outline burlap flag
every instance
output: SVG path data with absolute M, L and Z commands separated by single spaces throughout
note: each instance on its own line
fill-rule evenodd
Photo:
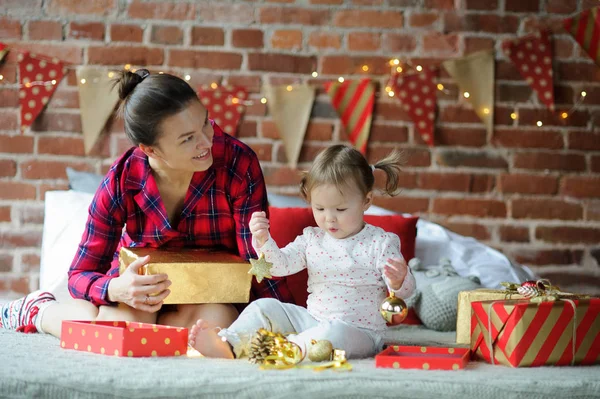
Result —
M 593 8 L 586 10 L 574 17 L 570 18 L 564 20 L 564 27 L 586 51 L 599 67 L 600 65 L 600 16 L 599 7 L 593 7 Z
M 309 120 L 315 96 L 315 87 L 304 85 L 302 86 L 264 86 L 269 111 L 272 116 L 284 145 L 288 164 L 292 168 L 296 168 L 298 159 L 303 143 L 306 130 Z
M 515 65 L 523 77 L 537 94 L 540 101 L 553 111 L 554 107 L 554 98 L 551 43 L 548 31 L 542 30 L 526 37 L 504 41 L 502 45 L 503 50 Z
M 375 92 L 375 87 L 368 78 L 360 80 L 339 82 L 329 82 L 324 85 L 331 99 L 333 106 L 339 114 L 342 124 L 348 134 L 350 142 L 362 153 L 366 154 L 367 145 L 370 132 Z
M 239 122 L 245 110 L 245 102 L 248 96 L 244 87 L 220 86 L 213 88 L 207 85 L 203 85 L 198 88 L 198 94 L 203 105 L 207 108 L 209 117 L 214 120 L 221 129 L 232 136 L 236 136 Z
M 483 50 L 459 59 L 443 61 L 443 64 L 447 71 L 455 80 L 458 84 L 461 91 L 472 105 L 476 113 L 486 126 L 488 133 L 491 133 L 493 128 L 494 96 L 494 54 L 493 50 Z
M 111 77 L 111 73 L 87 66 L 79 66 L 76 71 L 77 75 L 79 93 L 80 111 L 84 140 L 84 144 L 86 155 L 90 152 L 96 143 L 113 111 L 119 100 L 118 92 Z
M 22 132 L 29 128 L 42 111 L 55 91 L 66 72 L 63 63 L 56 58 L 50 58 L 33 54 L 34 53 L 24 52 L 18 55 L 20 87 L 19 93 L 21 112 L 21 130 Z
M 417 131 L 425 142 L 430 146 L 434 146 L 434 128 L 436 97 L 436 86 L 435 79 L 437 74 L 437 70 L 432 68 L 425 68 L 421 72 L 397 74 L 392 74 L 392 89 L 396 97 L 401 101 L 403 109 L 409 114 L 414 124 Z
M 0 61 L 1 63 L 8 52 L 8 50 L 7 46 L 3 43 L 0 42 Z

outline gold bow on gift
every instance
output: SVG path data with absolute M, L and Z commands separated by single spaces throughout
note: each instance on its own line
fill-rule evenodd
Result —
M 533 302 L 538 302 L 555 301 L 558 299 L 585 299 L 590 297 L 589 295 L 579 294 L 575 294 L 561 291 L 557 286 L 553 286 L 548 279 L 540 279 L 536 281 L 531 280 L 523 282 L 522 284 L 507 282 L 502 282 L 501 284 L 509 294 L 519 294 L 532 301 Z

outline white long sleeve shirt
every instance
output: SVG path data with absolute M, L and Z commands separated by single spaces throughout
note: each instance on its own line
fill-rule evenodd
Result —
M 271 237 L 261 248 L 257 248 L 254 239 L 253 244 L 257 253 L 263 252 L 266 259 L 273 264 L 271 275 L 278 277 L 290 275 L 308 268 L 308 293 L 307 308 L 310 314 L 318 320 L 327 320 L 338 319 L 359 327 L 380 331 L 386 328 L 385 321 L 379 312 L 380 304 L 391 290 L 387 281 L 383 274 L 383 268 L 389 258 L 401 258 L 399 237 L 380 228 L 367 224 L 360 232 L 353 236 L 343 239 L 336 239 L 317 227 L 306 227 L 302 234 L 281 250 Z M 402 286 L 393 292 L 397 297 L 408 298 L 415 290 L 415 279 L 409 269 Z

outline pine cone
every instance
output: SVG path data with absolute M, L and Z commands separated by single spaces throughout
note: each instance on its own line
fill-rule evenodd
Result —
M 248 356 L 250 363 L 282 365 L 295 364 L 302 360 L 302 354 L 299 347 L 295 344 L 287 340 L 284 335 L 265 330 L 261 328 L 256 333 L 250 343 Z
M 255 335 L 252 339 L 250 344 L 249 355 L 249 361 L 252 363 L 256 363 L 261 364 L 267 361 L 265 358 L 271 355 L 275 344 L 274 339 L 274 334 L 262 328 L 257 331 Z

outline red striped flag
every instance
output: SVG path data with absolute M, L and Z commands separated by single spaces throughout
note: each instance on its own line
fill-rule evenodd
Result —
M 8 52 L 8 50 L 5 44 L 0 42 L 0 62 L 2 62 L 2 61 Z
M 340 116 L 341 122 L 349 137 L 350 142 L 364 155 L 366 153 L 371 124 L 375 92 L 375 87 L 368 78 L 356 81 L 332 82 L 326 83 L 325 88 L 331 99 L 333 106 Z
M 586 51 L 595 62 L 600 66 L 600 16 L 599 7 L 593 7 L 593 8 L 586 10 L 574 17 L 565 19 L 563 23 L 565 28 Z

